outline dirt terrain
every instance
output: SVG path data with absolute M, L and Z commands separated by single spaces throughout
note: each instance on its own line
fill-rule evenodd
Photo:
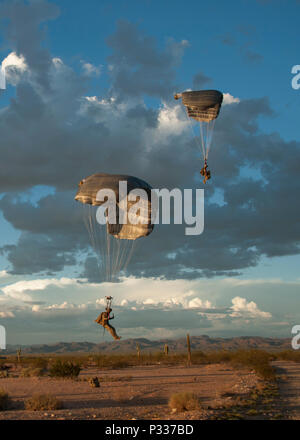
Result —
M 55 379 L 47 377 L 35 378 L 6 378 L 0 380 L 0 386 L 11 396 L 15 409 L 0 413 L 0 419 L 47 419 L 51 418 L 68 419 L 85 419 L 89 418 L 100 419 L 145 419 L 208 418 L 209 410 L 205 409 L 178 414 L 168 408 L 168 399 L 173 393 L 184 392 L 192 392 L 198 395 L 203 403 L 203 407 L 218 405 L 224 399 L 223 394 L 234 392 L 242 396 L 247 394 L 250 390 L 255 388 L 259 380 L 254 373 L 247 371 L 237 371 L 226 365 L 205 365 L 194 367 L 175 367 L 145 366 L 111 371 L 83 370 L 79 376 L 80 380 L 62 379 Z M 50 393 L 63 401 L 64 409 L 50 412 L 32 412 L 24 410 L 24 400 L 36 393 Z M 86 379 L 97 375 L 101 384 L 100 388 L 92 388 Z M 231 396 L 224 398 L 231 400 Z
M 298 363 L 282 361 L 277 361 L 272 364 L 276 368 L 280 378 L 279 385 L 280 400 L 280 404 L 284 413 L 286 418 L 297 420 L 300 420 L 300 364 Z
M 279 386 L 280 393 L 275 402 L 271 400 L 268 409 L 264 408 L 259 411 L 251 409 L 240 411 L 235 402 L 245 402 L 249 400 L 249 396 L 265 385 L 253 371 L 245 369 L 237 370 L 226 364 L 192 366 L 188 368 L 183 366 L 169 367 L 156 365 L 104 371 L 90 368 L 82 371 L 78 379 L 55 379 L 48 377 L 26 378 L 16 377 L 0 379 L 0 387 L 10 394 L 12 401 L 12 409 L 0 413 L 0 419 L 74 419 L 114 419 L 209 419 L 220 418 L 220 410 L 225 418 L 248 418 L 252 419 L 277 418 L 300 419 L 300 364 L 279 361 L 274 364 L 280 377 Z M 42 394 L 51 393 L 63 402 L 64 409 L 53 411 L 25 411 L 23 402 L 37 392 Z M 171 395 L 180 392 L 191 392 L 200 397 L 201 409 L 183 412 L 178 412 L 168 407 L 168 401 Z M 100 388 L 91 388 L 88 379 L 96 376 L 100 379 Z M 230 412 L 231 407 L 235 407 L 234 412 Z

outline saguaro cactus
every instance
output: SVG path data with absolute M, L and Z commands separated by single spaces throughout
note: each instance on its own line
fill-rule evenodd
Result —
M 187 363 L 189 367 L 191 364 L 191 351 L 190 340 L 190 336 L 191 335 L 187 334 L 187 347 L 188 355 L 188 359 Z
M 141 351 L 140 346 L 137 342 L 136 344 L 137 355 L 139 362 L 141 357 Z
M 19 364 L 21 361 L 21 356 L 22 352 L 21 347 L 17 350 L 17 360 Z

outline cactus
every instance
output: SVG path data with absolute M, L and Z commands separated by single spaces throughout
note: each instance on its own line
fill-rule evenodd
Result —
M 190 336 L 191 335 L 187 334 L 187 353 L 188 351 L 187 364 L 189 366 L 191 366 L 191 351 L 190 340 Z
M 140 360 L 141 356 L 141 353 L 140 346 L 137 342 L 136 344 L 136 347 L 138 360 Z
M 21 356 L 22 352 L 21 347 L 17 350 L 17 359 L 18 363 L 21 363 Z

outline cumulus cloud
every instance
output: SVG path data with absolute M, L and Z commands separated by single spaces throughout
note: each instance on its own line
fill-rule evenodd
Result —
M 240 101 L 240 99 L 236 97 L 234 97 L 229 93 L 223 93 L 223 105 L 229 105 L 235 103 L 239 103 Z
M 85 75 L 89 77 L 95 76 L 96 77 L 100 76 L 102 68 L 102 66 L 96 66 L 90 63 L 82 61 L 82 68 L 84 75 Z
M 5 318 L 13 318 L 16 316 L 12 313 L 14 312 L 6 311 L 0 311 L 0 318 L 4 319 Z
M 1 289 L 4 293 L 9 296 L 13 293 L 22 293 L 28 291 L 45 290 L 49 286 L 54 286 L 59 288 L 63 288 L 63 287 L 72 285 L 76 285 L 78 281 L 75 279 L 63 278 L 57 279 L 51 278 L 53 279 L 46 279 L 26 280 L 17 282 L 6 286 Z
M 256 303 L 252 301 L 248 302 L 245 298 L 237 297 L 236 297 L 232 299 L 232 304 L 231 308 L 233 311 L 230 315 L 230 316 L 235 317 L 240 317 L 246 315 L 253 318 L 265 318 L 263 319 L 271 318 L 272 315 L 268 312 L 266 312 L 259 310 Z
M 40 26 L 45 21 L 56 18 L 59 12 L 58 7 L 52 3 L 42 0 L 42 1 L 26 3 L 22 1 L 18 1 L 14 2 L 8 1 L 3 2 L 0 6 L 0 15 L 3 20 L 8 20 L 8 24 L 6 24 L 4 32 L 7 40 L 11 45 L 14 53 L 19 57 L 23 57 L 32 74 L 35 78 L 38 85 L 45 89 L 49 89 L 49 84 L 48 77 L 51 60 L 48 50 L 44 48 L 40 45 L 41 38 L 43 38 L 43 31 Z
M 18 82 L 22 79 L 23 74 L 27 71 L 28 71 L 28 67 L 25 60 L 24 56 L 21 54 L 19 57 L 15 52 L 11 52 L 2 62 L 2 71 L 6 72 L 5 73 L 5 76 L 6 82 L 16 86 Z

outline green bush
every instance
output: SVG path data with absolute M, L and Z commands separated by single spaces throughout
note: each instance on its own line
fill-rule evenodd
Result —
M 50 366 L 49 373 L 51 377 L 68 377 L 73 378 L 78 377 L 79 374 L 81 370 L 81 366 L 70 361 L 65 361 L 57 360 Z

